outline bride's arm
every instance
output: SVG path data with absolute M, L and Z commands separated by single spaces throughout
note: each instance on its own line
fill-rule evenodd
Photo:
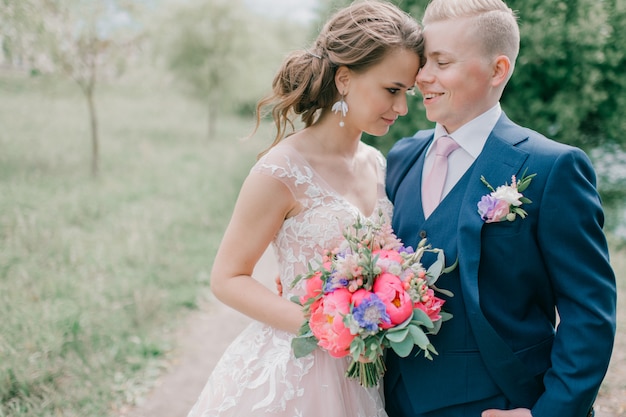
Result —
M 231 219 L 217 253 L 211 275 L 211 290 L 219 300 L 252 318 L 288 332 L 297 333 L 304 319 L 300 306 L 288 300 L 282 298 L 252 277 L 252 272 L 256 264 L 290 212 L 296 207 L 297 202 L 287 187 L 278 180 L 266 175 L 251 173 L 243 184 Z

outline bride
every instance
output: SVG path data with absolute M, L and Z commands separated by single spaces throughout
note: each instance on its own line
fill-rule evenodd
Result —
M 384 192 L 385 161 L 381 153 L 360 141 L 363 132 L 378 136 L 386 134 L 397 117 L 407 113 L 406 93 L 413 89 L 423 47 L 421 28 L 415 20 L 390 3 L 378 1 L 362 1 L 340 10 L 327 22 L 311 49 L 294 52 L 287 57 L 274 79 L 272 94 L 260 102 L 257 109 L 257 126 L 262 108 L 270 107 L 277 129 L 276 140 L 254 166 L 245 181 L 215 260 L 211 276 L 211 288 L 218 299 L 256 320 L 247 327 L 225 351 L 188 417 L 231 416 L 308 416 L 357 417 L 387 416 L 378 388 L 363 388 L 357 381 L 344 376 L 348 363 L 348 358 L 335 359 L 319 347 L 309 356 L 295 359 L 290 343 L 304 321 L 301 307 L 290 300 L 292 296 L 304 294 L 304 287 L 291 285 L 296 276 L 306 272 L 309 262 L 320 258 L 322 249 L 337 246 L 341 240 L 343 229 L 358 218 L 377 215 L 382 210 L 389 220 L 392 208 Z M 251 277 L 254 266 L 271 242 L 277 257 L 284 295 L 279 296 Z M 286 132 L 296 114 L 301 116 L 305 128 L 294 133 Z

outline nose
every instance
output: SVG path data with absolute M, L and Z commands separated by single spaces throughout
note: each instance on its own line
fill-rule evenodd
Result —
M 424 65 L 420 68 L 416 77 L 416 82 L 419 86 L 419 84 L 430 82 L 428 81 L 432 79 L 432 74 L 429 63 L 427 60 Z
M 403 116 L 407 114 L 408 112 L 407 98 L 405 94 L 399 94 L 393 105 L 393 109 L 398 115 Z

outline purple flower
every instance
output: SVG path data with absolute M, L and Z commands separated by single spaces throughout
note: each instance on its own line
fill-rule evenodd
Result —
M 498 199 L 489 194 L 483 196 L 480 201 L 477 205 L 478 207 L 478 211 L 480 215 L 483 220 L 488 220 L 489 216 L 489 213 L 493 212 L 493 211 L 498 203 Z
M 389 324 L 391 321 L 386 309 L 386 307 L 382 300 L 374 293 L 368 293 L 354 309 L 353 312 L 353 317 L 361 328 L 371 332 L 376 332 L 379 328 L 379 323 L 385 323 Z
M 398 249 L 399 254 L 400 253 L 414 254 L 414 249 L 410 246 L 404 247 L 406 246 L 403 246 Z

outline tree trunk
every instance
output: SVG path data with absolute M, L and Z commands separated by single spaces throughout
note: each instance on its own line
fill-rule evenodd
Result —
M 99 148 L 98 127 L 97 116 L 94 101 L 93 92 L 93 88 L 86 88 L 85 92 L 88 104 L 90 120 L 91 137 L 92 149 L 91 169 L 91 173 L 93 177 L 97 177 L 99 173 Z
M 209 141 L 213 140 L 216 134 L 215 108 L 211 99 L 209 99 L 207 105 L 208 103 L 207 112 L 207 137 Z

